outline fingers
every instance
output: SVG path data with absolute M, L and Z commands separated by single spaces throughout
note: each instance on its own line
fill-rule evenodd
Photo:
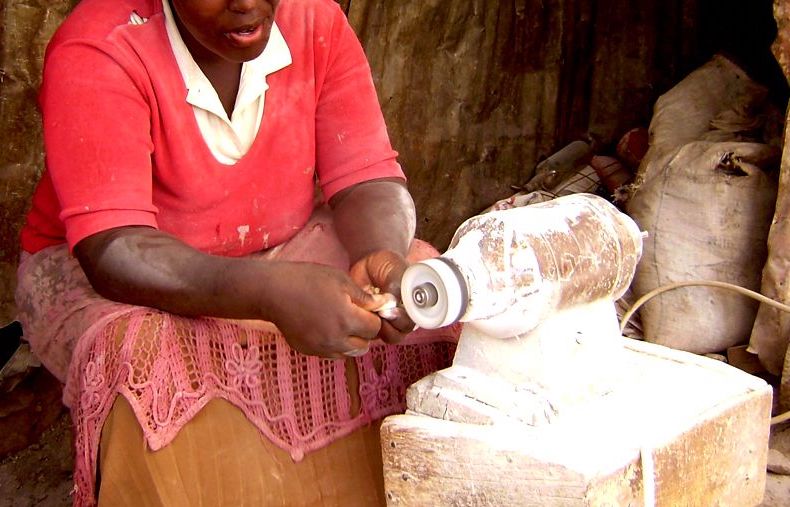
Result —
M 301 292 L 303 298 L 298 312 L 288 305 L 281 319 L 276 323 L 294 349 L 304 354 L 328 358 L 338 358 L 363 354 L 367 351 L 370 340 L 377 338 L 381 325 L 381 320 L 377 315 L 363 308 L 375 305 L 377 300 L 354 284 L 344 273 L 315 269 L 315 273 L 313 277 L 316 281 L 314 289 Z
M 350 337 L 347 341 L 362 340 L 368 341 L 374 339 L 379 333 L 382 321 L 371 309 L 376 307 L 380 302 L 380 295 L 373 295 L 366 292 L 361 289 L 355 287 L 350 295 L 352 304 L 349 313 L 349 318 L 348 333 Z
M 385 342 L 391 344 L 399 343 L 404 339 L 406 334 L 414 328 L 414 324 L 402 308 L 397 307 L 397 301 L 392 294 L 372 294 L 365 304 L 365 308 L 360 308 L 366 315 L 373 316 L 372 320 L 367 319 L 363 329 L 369 330 L 359 336 L 351 336 L 345 340 L 345 348 L 342 353 L 344 356 L 353 357 L 361 356 L 368 353 L 370 342 L 374 337 L 379 337 Z M 371 325 L 375 322 L 375 334 L 370 335 L 368 331 L 374 329 Z M 377 317 L 373 312 L 379 313 Z M 386 320 L 382 314 L 387 315 Z
M 370 305 L 363 308 L 378 314 L 382 319 L 379 335 L 386 343 L 397 343 L 403 340 L 406 334 L 414 330 L 414 323 L 402 307 L 398 306 L 400 299 L 400 284 L 403 273 L 408 266 L 408 261 L 402 256 L 392 251 L 378 251 L 362 259 L 352 267 L 351 276 L 354 281 L 363 286 L 383 291 L 383 294 L 373 294 L 369 300 Z
M 376 294 L 371 291 L 363 289 L 362 287 L 351 283 L 351 287 L 347 290 L 352 303 L 357 306 L 369 312 L 373 312 L 375 308 L 381 305 L 383 301 L 380 294 Z M 372 286 L 368 285 L 364 286 L 369 288 Z
M 400 331 L 387 321 L 382 321 L 381 329 L 380 330 L 379 335 L 384 342 L 390 344 L 395 344 L 399 343 L 403 341 L 408 332 Z
M 413 330 L 414 324 L 403 309 L 395 306 L 397 300 L 390 294 L 373 294 L 371 298 L 373 307 L 366 309 L 359 308 L 365 314 L 373 319 L 366 318 L 365 327 L 366 331 L 357 336 L 350 336 L 345 342 L 346 349 L 342 352 L 344 356 L 357 357 L 363 355 L 368 352 L 370 342 L 373 338 L 378 337 L 388 344 L 395 344 L 401 342 L 409 332 Z M 390 321 L 377 317 L 374 311 L 390 313 Z M 374 334 L 368 333 L 375 328 Z
M 398 300 L 395 295 L 388 293 L 371 293 L 369 292 L 370 296 L 369 302 L 362 307 L 370 312 L 377 313 L 385 318 L 398 306 Z M 373 291 L 375 287 L 370 287 L 369 291 Z
M 379 288 L 386 292 L 398 294 L 400 289 L 400 281 L 404 271 L 408 266 L 408 261 L 401 255 L 393 251 L 381 250 L 373 253 L 360 260 L 352 266 L 350 273 L 353 280 L 360 286 L 371 285 Z
M 363 355 L 368 352 L 369 348 L 370 342 L 369 340 L 358 337 L 350 336 L 346 341 L 347 350 L 343 351 L 343 355 L 351 357 L 357 357 Z
M 399 286 L 400 275 L 393 277 L 393 273 L 402 273 L 405 262 L 402 257 L 390 252 L 378 252 L 355 264 L 356 276 L 352 276 L 353 283 L 341 283 L 348 299 L 344 309 L 337 308 L 339 320 L 333 325 L 308 340 L 314 344 L 311 348 L 314 355 L 336 358 L 361 356 L 368 352 L 370 341 L 379 337 L 387 343 L 398 343 L 413 329 L 414 324 L 402 308 L 398 308 L 399 289 L 394 293 L 373 293 L 373 287 L 380 287 L 385 290 L 394 285 Z M 368 291 L 358 285 L 362 279 L 368 281 L 364 285 Z
M 382 322 L 378 315 L 370 310 L 382 305 L 383 295 L 369 293 L 349 281 L 344 290 L 348 298 L 345 308 L 341 311 L 342 317 L 339 322 L 340 326 L 336 329 L 335 338 L 325 342 L 328 347 L 324 356 L 338 358 L 345 357 L 355 357 L 363 355 L 368 352 L 370 342 L 378 336 L 381 328 Z
M 346 318 L 347 325 L 338 330 L 335 334 L 314 335 L 312 339 L 308 340 L 308 346 L 299 351 L 305 354 L 337 359 L 346 356 L 355 357 L 367 353 L 370 343 L 379 336 L 381 321 L 376 315 L 351 304 L 355 308 L 351 310 L 352 314 Z
M 391 344 L 395 344 L 399 343 L 405 339 L 406 335 L 414 329 L 414 323 L 405 313 L 401 307 L 394 311 L 400 315 L 391 321 L 379 319 L 380 326 L 375 337 L 381 338 L 386 343 Z M 371 339 L 353 336 L 346 339 L 346 345 L 347 349 L 343 351 L 343 355 L 354 357 L 364 355 L 368 350 Z
M 408 333 L 414 330 L 415 324 L 413 320 L 408 315 L 403 307 L 398 307 L 388 311 L 386 316 L 380 314 L 386 323 L 393 327 L 398 331 L 402 333 Z

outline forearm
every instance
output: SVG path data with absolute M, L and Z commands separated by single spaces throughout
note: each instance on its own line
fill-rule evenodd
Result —
M 416 225 L 416 215 L 413 200 L 401 181 L 387 179 L 361 183 L 345 191 L 330 201 L 334 214 L 334 224 L 340 241 L 347 249 L 352 264 L 367 255 L 378 250 L 390 250 L 405 256 L 413 239 Z
M 242 258 L 227 258 L 205 254 L 160 231 L 143 227 L 124 227 L 103 232 L 85 239 L 76 246 L 75 253 L 95 291 L 109 299 L 125 303 L 151 307 L 186 316 L 212 316 L 230 318 L 268 318 L 265 291 L 260 290 L 261 285 L 268 285 L 275 265 Z
M 227 318 L 267 320 L 275 324 L 292 347 L 301 353 L 334 358 L 367 350 L 368 341 L 378 335 L 381 325 L 380 318 L 370 311 L 384 303 L 383 298 L 366 293 L 343 271 L 320 264 L 266 260 L 251 258 L 229 258 L 205 254 L 160 231 L 143 227 L 122 227 L 93 235 L 79 242 L 75 248 L 75 253 L 95 291 L 109 299 L 126 303 L 151 307 L 186 316 L 210 316 Z

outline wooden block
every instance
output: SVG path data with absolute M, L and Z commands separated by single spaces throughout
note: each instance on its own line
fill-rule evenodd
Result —
M 772 389 L 763 381 L 717 361 L 647 343 L 628 340 L 622 365 L 622 382 L 616 390 L 547 425 L 533 426 L 513 420 L 488 425 L 461 423 L 412 413 L 386 418 L 381 428 L 387 505 L 399 506 L 516 505 L 522 506 L 699 505 L 759 505 L 765 486 Z

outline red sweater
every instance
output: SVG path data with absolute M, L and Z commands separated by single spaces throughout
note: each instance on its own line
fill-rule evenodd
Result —
M 84 237 L 111 228 L 136 224 L 159 228 L 206 252 L 225 255 L 242 255 L 283 243 L 304 226 L 313 208 L 314 180 L 317 176 L 326 200 L 343 188 L 375 177 L 404 177 L 390 144 L 364 53 L 344 15 L 333 0 L 282 0 L 275 18 L 292 54 L 293 64 L 268 76 L 266 106 L 258 134 L 248 153 L 234 166 L 219 164 L 203 141 L 190 105 L 185 100 L 187 92 L 168 42 L 160 0 L 83 0 L 56 33 L 47 50 L 40 98 L 47 168 L 35 193 L 32 208 L 22 234 L 22 247 L 30 253 L 66 241 L 71 248 Z M 132 10 L 149 20 L 143 25 L 128 24 Z

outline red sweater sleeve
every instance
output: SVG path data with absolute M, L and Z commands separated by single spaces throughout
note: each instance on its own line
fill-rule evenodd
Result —
M 360 43 L 340 8 L 335 3 L 334 10 L 335 14 L 325 72 L 322 81 L 317 83 L 319 92 L 316 114 L 316 168 L 324 196 L 328 199 L 340 190 L 357 183 L 375 178 L 390 177 L 406 178 L 396 160 L 397 153 L 392 149 L 372 78 L 370 68 Z
M 61 206 L 60 218 L 65 224 L 67 241 L 70 248 L 85 237 L 110 228 L 131 225 L 156 226 L 156 209 L 152 203 L 152 172 L 151 155 L 153 148 L 150 131 L 151 115 L 145 96 L 125 69 L 117 49 L 106 43 L 91 41 L 71 40 L 53 48 L 47 55 L 40 97 L 48 169 Z

